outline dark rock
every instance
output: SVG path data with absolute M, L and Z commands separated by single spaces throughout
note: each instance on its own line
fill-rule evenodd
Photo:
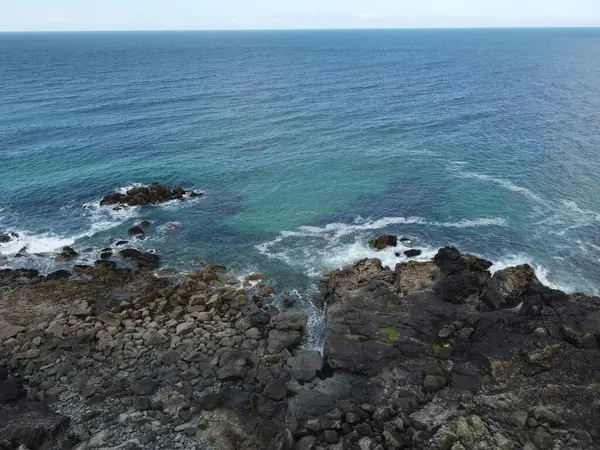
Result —
M 100 205 L 138 206 L 144 206 L 154 204 L 163 203 L 175 199 L 184 199 L 187 191 L 180 187 L 170 190 L 168 186 L 155 182 L 148 187 L 144 186 L 135 187 L 130 189 L 125 193 L 115 193 L 107 195 L 100 201 Z M 194 193 L 194 196 L 199 195 Z
M 120 240 L 115 243 L 115 246 L 120 246 L 125 245 L 130 241 L 124 240 Z
M 153 253 L 145 252 L 140 255 L 136 260 L 138 268 L 143 269 L 155 269 L 159 268 L 160 264 L 160 256 Z
M 292 360 L 291 367 L 291 371 L 292 377 L 300 381 L 311 381 L 322 368 L 322 359 L 321 355 L 318 351 L 308 350 L 299 350 L 296 355 Z
M 324 438 L 327 443 L 334 444 L 338 442 L 339 438 L 338 433 L 334 430 L 325 430 L 324 433 Z
M 151 224 L 150 225 L 150 221 L 146 220 L 142 220 L 139 224 L 142 228 L 149 228 Z
M 302 334 L 298 331 L 292 330 L 280 330 L 274 329 L 269 332 L 268 343 L 268 348 L 269 352 L 274 353 L 279 353 L 285 349 L 291 348 L 300 344 L 302 338 Z
M 530 266 L 526 264 L 498 271 L 494 274 L 487 284 L 481 298 L 484 304 L 491 310 L 514 307 L 522 302 L 527 293 L 532 293 L 538 291 L 543 287 L 535 275 L 534 269 Z
M 279 401 L 284 399 L 287 395 L 287 389 L 284 380 L 281 378 L 275 378 L 266 385 L 263 392 L 263 395 L 275 401 Z
M 119 254 L 123 259 L 136 260 L 141 257 L 142 253 L 138 250 L 134 249 L 125 249 L 120 251 L 119 250 Z
M 221 397 L 215 393 L 208 393 L 201 396 L 198 400 L 198 404 L 203 410 L 211 411 L 218 407 L 221 403 Z
M 118 268 L 116 262 L 108 260 L 96 260 L 94 263 L 94 267 L 98 269 L 102 269 L 111 270 Z
M 58 270 L 48 274 L 46 278 L 50 280 L 57 280 L 66 279 L 70 278 L 72 274 L 69 271 L 65 270 Z
M 378 250 L 382 250 L 390 246 L 395 248 L 397 245 L 397 237 L 392 235 L 382 235 L 369 241 L 369 245 L 370 247 Z
M 10 377 L 0 382 L 0 404 L 4 404 L 13 402 L 26 396 L 26 392 L 20 380 Z
M 284 313 L 273 316 L 270 320 L 270 326 L 275 329 L 280 330 L 289 330 L 304 331 L 308 323 L 308 316 L 306 313 L 298 312 L 287 312 L 289 313 Z
M 151 400 L 149 396 L 140 396 L 138 397 L 134 397 L 133 402 L 133 407 L 137 410 L 143 411 L 150 410 L 152 405 L 151 404 Z
M 316 442 L 317 442 L 315 437 L 308 435 L 310 436 L 305 436 L 303 437 L 294 445 L 293 450 L 314 450 L 316 447 Z
M 423 384 L 423 388 L 424 392 L 436 392 L 442 389 L 446 386 L 446 381 L 444 377 L 440 376 L 431 375 L 427 375 L 424 380 Z
M 90 274 L 94 272 L 94 268 L 92 266 L 86 265 L 74 265 L 73 270 L 75 271 L 74 272 L 82 274 Z
M 109 252 L 103 252 L 100 254 L 100 258 L 103 260 L 107 260 L 111 258 L 113 255 L 112 251 L 107 251 Z
M 415 257 L 421 255 L 422 251 L 418 249 L 411 249 L 404 251 L 404 253 L 408 258 Z
M 64 262 L 68 262 L 73 260 L 74 259 L 78 256 L 78 253 L 74 251 L 71 247 L 65 246 L 67 247 L 63 247 L 62 251 L 55 257 L 56 261 Z
M 30 449 L 40 449 L 53 448 L 55 442 L 59 442 L 59 437 L 68 425 L 69 418 L 53 413 L 40 403 L 21 401 L 0 406 L 0 449 L 15 449 L 22 445 Z
M 128 230 L 128 235 L 133 236 L 138 236 L 136 237 L 144 236 L 145 233 L 144 232 L 140 226 L 134 226 Z
M 120 193 L 113 193 L 115 194 L 110 194 L 105 196 L 100 202 L 101 207 L 102 206 L 107 205 L 111 205 L 123 203 L 125 200 L 125 195 Z
M 123 259 L 134 260 L 137 264 L 138 268 L 143 269 L 157 269 L 160 265 L 160 256 L 153 253 L 147 252 L 142 252 L 138 250 L 134 249 L 125 249 L 118 252 Z
M 355 425 L 354 426 L 354 430 L 361 436 L 371 436 L 372 432 L 372 430 L 370 426 L 366 423 L 360 423 Z
M 152 395 L 158 388 L 158 382 L 151 378 L 147 377 L 143 377 L 130 381 L 130 387 L 131 391 L 138 395 Z

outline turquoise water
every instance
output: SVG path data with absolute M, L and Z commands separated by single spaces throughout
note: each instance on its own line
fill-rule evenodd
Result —
M 51 253 L 67 243 L 82 251 L 81 262 L 95 260 L 99 249 L 122 237 L 135 220 L 150 219 L 154 226 L 139 246 L 159 250 L 165 266 L 190 269 L 205 261 L 226 264 L 235 274 L 264 271 L 283 293 L 294 290 L 305 300 L 322 271 L 375 254 L 366 247 L 367 238 L 386 231 L 408 236 L 429 258 L 437 247 L 451 243 L 497 262 L 496 268 L 520 262 L 531 262 L 546 281 L 564 289 L 600 293 L 600 216 L 600 29 L 544 29 L 536 30 L 470 30 L 116 33 L 0 34 L 0 230 L 20 232 L 21 240 L 0 246 L 10 266 L 35 265 L 51 271 L 55 266 L 48 254 L 17 259 L 10 257 L 26 244 L 30 253 Z M 96 207 L 102 195 L 135 183 L 149 183 L 156 180 L 205 191 L 200 200 L 122 212 Z M 378 254 L 388 265 L 401 260 L 390 250 Z

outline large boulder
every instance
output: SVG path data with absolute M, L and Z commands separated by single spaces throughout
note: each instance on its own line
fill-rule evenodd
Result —
M 382 235 L 370 240 L 369 245 L 370 247 L 378 250 L 382 250 L 388 247 L 397 247 L 397 236 L 391 235 Z
M 477 302 L 480 295 L 484 287 L 490 278 L 491 274 L 488 269 L 492 266 L 492 262 L 470 255 L 463 256 L 455 247 L 446 247 L 439 250 L 434 258 L 434 262 L 439 268 L 441 275 L 432 287 L 433 291 L 442 299 L 449 302 L 459 304 L 471 300 Z
M 70 247 L 69 246 L 65 246 L 62 250 L 55 258 L 56 261 L 63 262 L 67 262 L 71 261 L 77 257 L 78 256 L 79 256 L 77 252 Z
M 0 368 L 0 450 L 10 450 L 18 448 L 41 449 L 48 449 L 55 448 L 63 431 L 65 431 L 69 421 L 67 417 L 54 413 L 41 403 L 25 400 L 26 392 L 21 381 L 9 375 L 5 368 Z
M 351 429 L 358 433 L 365 448 L 372 448 L 373 436 L 381 436 L 386 448 L 442 449 L 516 448 L 595 448 L 600 441 L 600 391 L 596 380 L 600 379 L 600 365 L 593 362 L 600 359 L 600 299 L 579 294 L 570 296 L 542 285 L 528 265 L 489 274 L 490 262 L 471 255 L 464 255 L 451 246 L 438 251 L 435 261 L 399 263 L 394 272 L 382 267 L 378 260 L 365 260 L 331 273 L 320 284 L 327 315 L 324 352 L 326 372 L 331 378 L 312 382 L 326 387 L 343 374 L 355 376 L 350 393 L 337 393 L 333 399 L 320 392 L 310 401 L 327 403 L 328 410 L 313 420 L 299 420 L 297 427 L 322 442 L 326 430 L 337 430 L 343 448 L 352 448 Z M 358 398 L 360 381 L 369 385 L 368 404 Z M 302 381 L 295 373 L 303 366 L 291 358 L 292 377 Z M 346 402 L 362 406 L 342 415 Z M 492 293 L 500 300 L 498 304 L 491 303 Z M 301 398 L 309 393 L 300 392 L 295 398 Z M 343 417 L 352 427 L 338 420 Z M 294 411 L 292 417 L 303 413 Z
M 542 285 L 536 276 L 533 268 L 527 264 L 514 267 L 510 267 L 496 272 L 489 281 L 482 296 L 482 300 L 487 308 L 492 310 L 497 309 L 514 307 L 523 301 L 525 295 L 529 292 L 541 289 Z
M 308 323 L 308 317 L 306 313 L 298 312 L 287 312 L 289 313 L 284 313 L 273 316 L 270 320 L 270 326 L 275 329 L 282 330 L 289 330 L 304 331 Z

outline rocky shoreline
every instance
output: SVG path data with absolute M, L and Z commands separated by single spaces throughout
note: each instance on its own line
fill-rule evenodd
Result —
M 528 265 L 489 273 L 491 263 L 446 246 L 431 261 L 398 263 L 394 270 L 383 267 L 378 259 L 365 260 L 332 272 L 321 280 L 315 301 L 323 306 L 327 319 L 323 354 L 300 347 L 309 318 L 302 311 L 281 311 L 270 306 L 275 289 L 262 283 L 260 274 L 240 281 L 228 276 L 222 266 L 206 265 L 202 271 L 184 274 L 157 270 L 158 261 L 134 268 L 102 263 L 46 276 L 28 269 L 0 271 L 0 449 L 165 449 L 242 449 L 305 450 L 320 448 L 362 450 L 403 449 L 473 450 L 478 449 L 600 449 L 600 299 L 579 294 L 568 295 L 541 285 Z M 144 261 L 136 252 L 128 257 Z

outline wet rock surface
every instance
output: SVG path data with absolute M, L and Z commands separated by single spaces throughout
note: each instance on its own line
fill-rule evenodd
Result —
M 365 260 L 328 274 L 319 285 L 327 317 L 324 354 L 300 347 L 309 318 L 301 311 L 280 312 L 269 305 L 275 291 L 262 284 L 241 283 L 226 274 L 224 266 L 207 265 L 203 271 L 161 277 L 145 270 L 94 268 L 65 277 L 42 277 L 34 270 L 0 272 L 0 362 L 0 448 L 154 449 L 386 449 L 594 449 L 600 447 L 600 299 L 579 294 L 568 295 L 543 286 L 527 265 L 490 274 L 490 263 L 448 247 L 440 250 L 432 262 L 402 262 L 393 270 L 382 267 L 380 260 Z M 125 255 L 135 261 L 139 254 L 126 248 Z
M 124 193 L 115 193 L 107 195 L 100 201 L 100 205 L 143 206 L 162 203 L 174 200 L 182 200 L 186 198 L 198 197 L 203 194 L 192 191 L 187 191 L 178 186 L 171 190 L 168 185 L 155 182 L 148 186 L 143 186 L 131 188 Z

